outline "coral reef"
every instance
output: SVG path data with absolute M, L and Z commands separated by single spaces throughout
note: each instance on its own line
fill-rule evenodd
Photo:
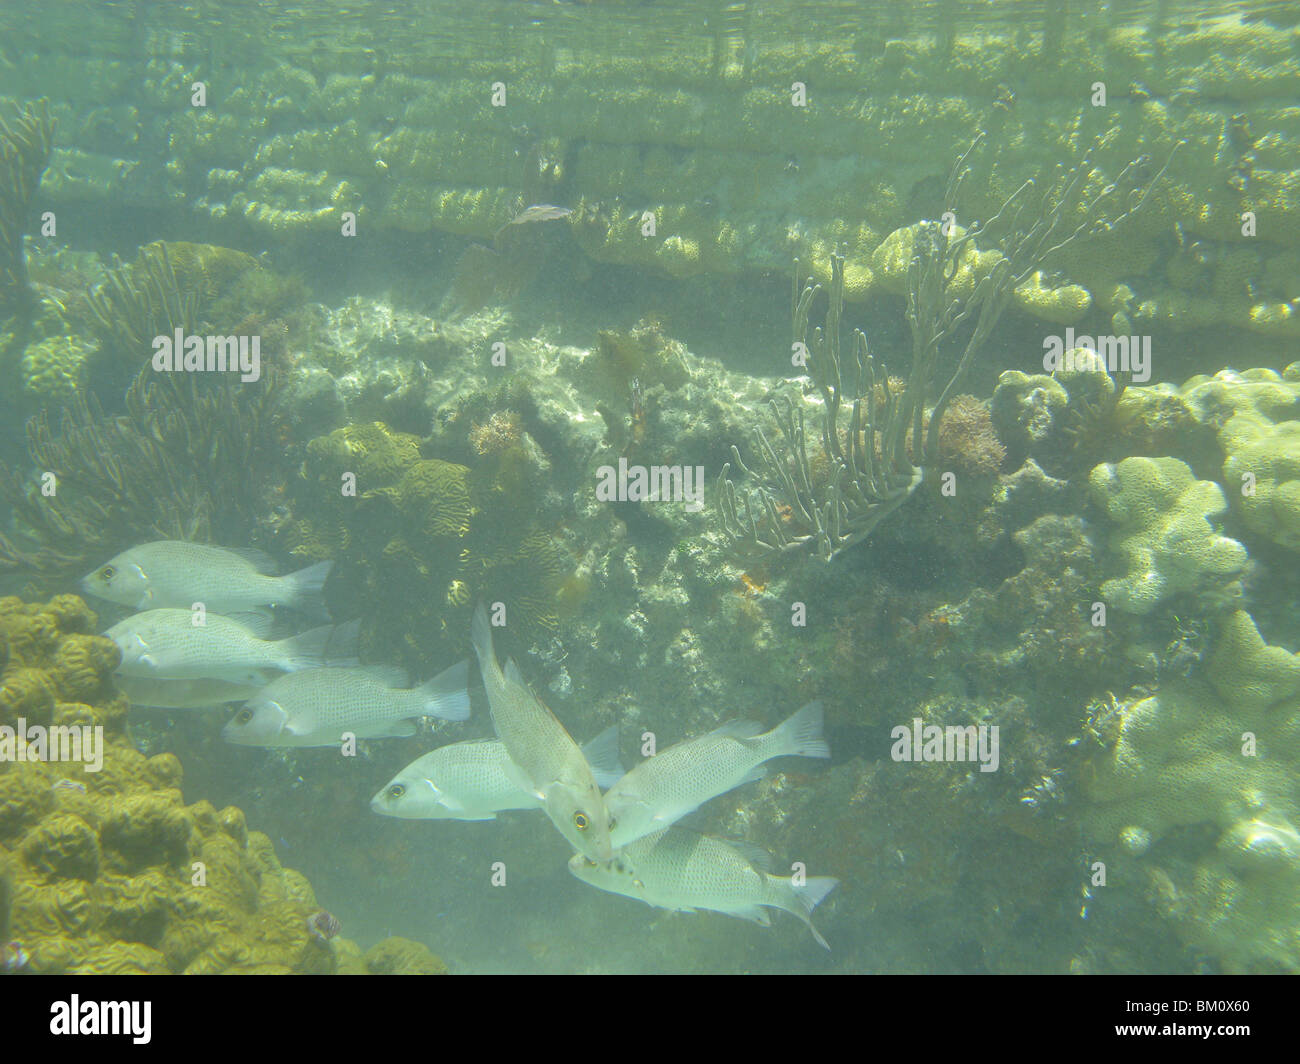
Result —
M 1300 839 L 1295 826 L 1300 820 L 1300 733 L 1295 725 L 1300 711 L 1300 656 L 1264 642 L 1249 614 L 1239 610 L 1223 620 L 1203 675 L 1164 685 L 1155 694 L 1111 708 L 1112 721 L 1093 728 L 1099 745 L 1086 786 L 1089 800 L 1081 819 L 1091 839 L 1116 854 L 1113 877 L 1124 885 L 1144 884 L 1157 910 L 1193 945 L 1214 955 L 1228 971 L 1300 971 Z M 1209 836 L 1192 831 L 1198 825 L 1209 826 Z
M 937 437 L 937 464 L 942 468 L 973 476 L 989 476 L 999 472 L 1007 454 L 993 427 L 988 403 L 966 394 L 955 395 L 946 412 Z
M 547 633 L 556 627 L 557 596 L 566 575 L 559 550 L 538 524 L 518 519 L 530 478 L 511 475 L 507 458 L 518 446 L 482 456 L 476 469 L 423 455 L 420 439 L 375 422 L 346 426 L 308 443 L 302 475 L 288 494 L 295 513 L 282 530 L 282 541 L 292 554 L 308 559 L 336 558 L 342 564 L 331 594 L 361 610 L 374 651 L 383 656 L 395 655 L 409 668 L 416 669 L 462 639 L 471 601 L 505 601 L 520 632 Z
M 918 489 L 936 460 L 943 417 L 958 387 L 1013 298 L 1032 280 L 1037 297 L 1029 303 L 1050 320 L 1073 320 L 1089 306 L 1088 294 L 1069 286 L 1048 292 L 1041 284 L 1042 264 L 1098 233 L 1110 231 L 1140 211 L 1173 159 L 1153 175 L 1144 159 L 1134 159 L 1099 189 L 1092 183 L 1094 158 L 1103 146 L 1100 137 L 1079 163 L 1040 195 L 1028 180 L 1002 202 L 987 221 L 957 227 L 951 219 L 924 221 L 890 236 L 888 252 L 873 263 L 878 272 L 905 283 L 907 324 L 912 340 L 909 372 L 901 394 L 888 396 L 878 414 L 874 397 L 881 382 L 861 331 L 853 337 L 855 380 L 846 386 L 848 360 L 841 358 L 840 322 L 845 290 L 844 258 L 833 255 L 830 297 L 824 328 L 808 331 L 808 309 L 820 289 L 810 281 L 793 301 L 796 350 L 802 349 L 813 387 L 821 394 L 821 438 L 831 472 L 818 484 L 810 469 L 805 440 L 803 404 L 773 402 L 772 411 L 781 435 L 779 454 L 759 430 L 760 474 L 753 478 L 734 447 L 732 460 L 756 487 L 757 504 L 746 496 L 743 518 L 727 465 L 718 477 L 720 527 L 738 555 L 753 560 L 810 546 L 825 562 L 868 536 Z M 951 168 L 942 202 L 950 208 L 961 201 L 961 189 L 971 172 L 970 159 L 986 135 L 982 131 Z M 847 393 L 852 403 L 846 432 L 839 415 Z M 940 355 L 951 345 L 960 353 L 940 370 Z M 972 328 L 954 343 L 955 334 L 969 318 Z
M 153 351 L 152 342 L 157 335 L 172 336 L 175 332 L 232 335 L 268 333 L 273 351 L 283 326 L 281 319 L 305 300 L 307 292 L 303 282 L 277 273 L 249 254 L 225 247 L 177 241 L 156 241 L 142 247 L 133 262 L 116 264 L 87 300 L 89 322 L 99 339 L 99 348 L 87 368 L 93 380 L 115 382 L 132 379 Z
M 13 598 L 0 599 L 0 725 L 10 728 L 100 728 L 102 765 L 96 772 L 80 761 L 0 761 L 0 923 L 6 947 L 20 946 L 28 970 L 41 973 L 231 973 L 432 972 L 446 969 L 426 948 L 402 939 L 382 942 L 364 956 L 348 941 L 312 932 L 320 909 L 305 877 L 281 865 L 267 836 L 249 829 L 239 808 L 183 802 L 181 765 L 171 753 L 146 758 L 133 747 L 126 728 L 127 703 L 110 686 L 118 652 L 111 642 L 93 634 L 96 616 L 75 596 L 62 596 L 42 605 L 26 605 Z
M 1178 393 L 1200 421 L 1214 428 L 1224 456 L 1222 475 L 1226 492 L 1247 527 L 1260 536 L 1294 550 L 1300 550 L 1300 363 L 1293 363 L 1280 373 L 1265 368 L 1235 372 L 1227 369 L 1211 377 L 1197 376 L 1187 381 Z
M 40 406 L 70 399 L 75 395 L 80 377 L 82 365 L 96 348 L 95 343 L 83 336 L 65 334 L 46 338 L 28 345 L 24 352 L 20 365 L 24 391 Z
M 562 24 L 567 49 L 555 55 L 551 32 L 508 31 L 496 56 L 469 51 L 447 67 L 431 68 L 414 41 L 386 38 L 384 64 L 354 52 L 346 33 L 317 51 L 301 51 L 269 13 L 257 11 L 242 24 L 251 44 L 276 50 L 277 62 L 256 63 L 213 107 L 176 111 L 171 105 L 196 71 L 156 54 L 109 58 L 96 45 L 111 16 L 98 13 L 67 30 L 67 51 L 42 65 L 35 28 L 14 27 L 15 83 L 63 98 L 80 77 L 81 93 L 56 110 L 64 131 L 46 183 L 60 201 L 137 206 L 183 203 L 207 228 L 251 229 L 283 243 L 337 228 L 344 210 L 381 237 L 438 231 L 490 241 L 522 204 L 563 203 L 574 209 L 570 237 L 593 260 L 683 276 L 783 270 L 792 255 L 802 257 L 825 284 L 833 252 L 844 249 L 850 301 L 885 291 L 871 262 L 887 233 L 949 208 L 935 161 L 981 127 L 996 136 L 1002 158 L 971 196 L 970 217 L 990 218 L 1023 178 L 1067 157 L 1100 130 L 1107 140 L 1093 182 L 1101 187 L 1128 157 L 1165 158 L 1174 143 L 1186 142 L 1150 215 L 1128 233 L 1104 233 L 1095 251 L 1065 255 L 1069 284 L 1048 276 L 1017 298 L 1058 316 L 1088 294 L 1107 315 L 1125 307 L 1137 323 L 1193 330 L 1220 323 L 1273 336 L 1296 336 L 1294 269 L 1286 269 L 1300 225 L 1293 177 L 1298 155 L 1291 123 L 1297 27 L 1261 18 L 1167 27 L 1144 9 L 1123 13 L 1101 34 L 1085 11 L 1056 10 L 1030 49 L 1018 29 L 945 15 L 941 34 L 876 17 L 850 30 L 816 12 L 777 12 L 758 20 L 738 12 L 725 33 L 686 49 L 621 37 L 616 5 L 592 5 L 580 22 Z M 1081 108 L 1074 72 L 1106 68 L 1106 106 Z M 508 109 L 493 108 L 483 90 L 484 81 L 511 86 Z M 1243 211 L 1269 219 L 1249 241 L 1236 236 Z M 183 33 L 189 25 L 180 11 L 161 22 L 159 33 Z M 809 89 L 804 106 L 791 106 L 791 72 Z M 688 35 L 692 26 L 669 21 L 662 41 Z M 1157 32 L 1167 38 L 1154 56 L 1147 42 Z
M 1089 481 L 1093 500 L 1119 526 L 1112 549 L 1123 556 L 1128 572 L 1101 585 L 1101 593 L 1106 602 L 1129 613 L 1148 614 L 1162 601 L 1185 591 L 1202 600 L 1200 610 L 1210 612 L 1234 602 L 1241 594 L 1240 580 L 1249 562 L 1244 545 L 1217 532 L 1218 521 L 1228 509 L 1222 490 L 1212 482 L 1196 480 L 1188 465 L 1174 458 L 1129 457 L 1116 465 L 1102 464 L 1093 469 Z

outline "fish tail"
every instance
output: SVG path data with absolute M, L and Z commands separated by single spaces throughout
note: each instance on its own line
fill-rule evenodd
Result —
M 829 951 L 830 946 L 812 923 L 811 914 L 825 898 L 838 885 L 839 880 L 833 877 L 810 877 L 804 881 L 802 885 L 791 885 L 796 905 L 791 911 L 805 922 L 818 944 Z
M 333 566 L 333 561 L 326 560 L 280 578 L 284 591 L 284 604 L 312 617 L 328 620 L 329 614 L 324 601 L 323 588 Z
M 462 661 L 447 669 L 416 689 L 416 693 L 422 701 L 424 715 L 450 721 L 462 721 L 470 717 L 470 702 L 467 689 L 468 677 L 468 661 Z
M 824 710 L 822 702 L 816 701 L 807 704 L 771 732 L 775 747 L 780 751 L 780 755 L 829 758 L 831 753 L 823 735 Z
M 626 771 L 620 760 L 619 749 L 619 730 L 617 725 L 612 725 L 582 747 L 582 752 L 587 759 L 598 786 L 602 789 L 607 789 L 624 776 Z
M 355 620 L 341 625 L 324 625 L 280 641 L 278 645 L 281 651 L 281 667 L 288 671 L 331 665 L 338 666 L 359 664 L 357 656 L 360 631 L 360 620 Z

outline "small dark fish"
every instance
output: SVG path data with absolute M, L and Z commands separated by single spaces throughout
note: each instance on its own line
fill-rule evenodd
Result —
M 67 778 L 61 778 L 52 785 L 52 790 L 66 790 L 84 794 L 86 793 L 86 788 L 84 784 Z
M 0 947 L 0 972 L 7 973 L 15 973 L 26 969 L 30 962 L 30 954 L 17 942 L 9 942 Z
M 307 919 L 307 928 L 312 937 L 323 944 L 337 935 L 341 929 L 341 925 L 337 918 L 325 910 L 319 910 Z
M 550 205 L 534 205 L 526 208 L 498 230 L 496 235 L 499 236 L 504 230 L 513 226 L 529 224 L 566 218 L 573 214 L 573 209 Z

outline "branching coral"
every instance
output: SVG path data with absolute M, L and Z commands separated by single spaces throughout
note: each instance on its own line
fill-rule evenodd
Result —
M 28 285 L 23 244 L 32 203 L 51 153 L 54 127 L 45 99 L 21 109 L 11 122 L 0 118 L 0 315 L 31 315 L 31 297 Z
M 61 414 L 57 430 L 44 411 L 28 422 L 27 439 L 32 472 L 0 465 L 0 491 L 16 513 L 16 532 L 0 535 L 0 565 L 29 567 L 54 580 L 70 577 L 130 544 L 160 537 L 247 542 L 261 505 L 265 479 L 276 470 L 273 419 L 277 377 L 269 372 L 253 385 L 211 375 L 156 374 L 146 367 L 127 392 L 125 416 L 106 416 L 96 399 L 79 392 Z
M 151 350 L 154 336 L 172 336 L 178 328 L 188 334 L 198 330 L 200 293 L 195 287 L 182 287 L 165 243 L 158 243 L 143 249 L 137 261 L 131 264 L 117 263 L 109 273 L 103 285 L 88 298 L 100 341 L 101 355 L 112 364 L 125 366 L 135 373 Z

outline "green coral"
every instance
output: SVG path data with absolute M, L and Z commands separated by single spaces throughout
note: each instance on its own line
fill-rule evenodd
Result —
M 1179 393 L 1200 420 L 1215 429 L 1224 457 L 1222 472 L 1228 495 L 1244 524 L 1253 532 L 1294 551 L 1300 548 L 1300 365 L 1294 362 L 1281 373 L 1261 368 L 1239 372 L 1225 370 L 1211 377 L 1199 376 L 1189 379 Z
M 1234 598 L 1240 594 L 1239 579 L 1248 565 L 1247 551 L 1239 542 L 1216 532 L 1217 521 L 1228 509 L 1221 489 L 1213 482 L 1196 480 L 1188 465 L 1175 458 L 1129 457 L 1116 465 L 1105 463 L 1094 468 L 1088 479 L 1092 498 L 1119 527 L 1113 549 L 1122 555 L 1128 568 L 1124 576 L 1106 581 L 1101 588 L 1103 599 L 1120 610 L 1136 614 L 1149 614 L 1159 602 L 1181 592 Z
M 1092 841 L 1115 846 L 1137 857 L 1164 840 L 1145 860 L 1155 862 L 1146 872 L 1158 907 L 1190 943 L 1213 954 L 1230 971 L 1300 971 L 1300 799 L 1300 655 L 1266 644 L 1248 613 L 1236 611 L 1223 622 L 1203 679 L 1179 680 L 1153 695 L 1120 707 L 1116 742 L 1094 768 L 1086 783 L 1090 801 L 1082 819 Z M 1188 854 L 1186 835 L 1178 842 L 1177 829 L 1209 823 L 1218 837 Z M 1135 869 L 1122 859 L 1111 882 L 1128 882 Z

